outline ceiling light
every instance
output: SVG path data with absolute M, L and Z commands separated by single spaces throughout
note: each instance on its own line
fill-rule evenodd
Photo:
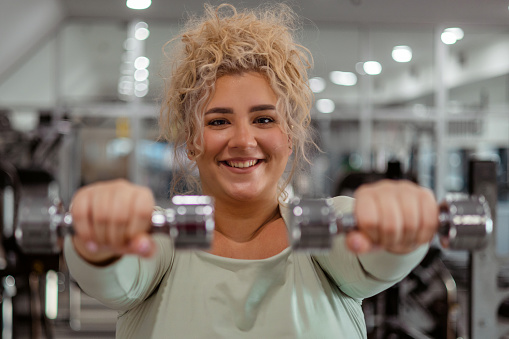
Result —
M 127 0 L 126 2 L 126 6 L 129 8 L 138 10 L 142 10 L 147 8 L 151 6 L 151 0 Z
M 319 112 L 322 113 L 328 114 L 333 112 L 335 108 L 335 105 L 333 101 L 329 99 L 318 99 L 316 103 L 316 107 Z
M 135 71 L 134 75 L 134 79 L 137 81 L 143 81 L 147 79 L 149 75 L 149 73 L 147 69 L 139 69 Z
M 149 37 L 150 33 L 149 29 L 148 28 L 148 24 L 144 22 L 140 21 L 142 22 L 138 22 L 135 26 L 135 32 L 134 34 L 136 39 L 139 40 L 145 40 Z
M 140 28 L 135 31 L 135 38 L 138 40 L 146 40 L 150 34 L 149 30 L 145 28 Z
M 143 90 L 135 90 L 134 92 L 135 96 L 140 98 L 145 97 L 148 93 L 148 87 Z
M 314 77 L 310 79 L 309 80 L 309 86 L 313 93 L 319 93 L 323 91 L 325 89 L 326 85 L 325 81 L 323 78 L 319 77 Z
M 441 35 L 441 39 L 444 44 L 450 45 L 456 43 L 457 40 L 456 39 L 453 33 L 449 32 L 443 32 Z
M 357 81 L 357 77 L 354 73 L 350 72 L 334 71 L 330 73 L 330 80 L 335 84 L 345 86 L 352 86 L 356 85 Z
M 445 29 L 443 33 L 441 35 L 441 39 L 444 44 L 448 44 L 450 45 L 455 43 L 460 40 L 464 38 L 464 33 L 462 29 L 460 28 L 454 27 L 456 28 L 449 28 Z
M 448 28 L 443 31 L 445 32 L 449 32 L 455 35 L 456 40 L 462 40 L 464 36 L 464 32 L 461 28 L 455 27 L 451 28 Z
M 135 90 L 139 92 L 149 91 L 148 90 L 148 85 L 146 83 L 142 82 L 139 82 L 135 84 Z
M 381 73 L 382 69 L 382 67 L 380 63 L 376 61 L 366 61 L 363 66 L 363 70 L 369 75 L 377 75 Z
M 150 61 L 147 57 L 141 56 L 137 58 L 136 59 L 134 62 L 134 67 L 137 69 L 145 69 L 149 66 L 150 62 Z
M 402 45 L 400 46 L 395 46 L 392 51 L 392 57 L 396 62 L 400 62 L 402 63 L 411 61 L 412 57 L 412 49 L 408 46 Z

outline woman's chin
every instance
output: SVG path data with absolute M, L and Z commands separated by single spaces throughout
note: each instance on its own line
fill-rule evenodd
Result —
M 255 194 L 248 192 L 231 192 L 229 195 L 233 200 L 241 202 L 246 202 L 255 201 L 261 199 L 261 196 L 257 194 Z
M 261 192 L 256 188 L 258 187 L 253 187 L 245 188 L 247 187 L 242 187 L 242 189 L 238 189 L 230 190 L 226 192 L 228 197 L 229 197 L 233 200 L 241 202 L 247 202 L 261 200 L 269 198 L 267 193 L 265 192 Z

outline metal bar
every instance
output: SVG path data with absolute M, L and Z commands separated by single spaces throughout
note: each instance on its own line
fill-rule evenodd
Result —
M 470 252 L 470 286 L 469 311 L 470 339 L 498 338 L 498 327 L 497 314 L 500 301 L 497 284 L 497 277 L 500 267 L 495 252 L 495 241 L 493 236 L 488 241 L 488 246 L 481 250 Z M 493 224 L 494 234 L 496 234 L 497 224 L 496 220 L 497 192 L 496 162 L 473 160 L 470 162 L 469 181 L 469 189 L 471 194 L 476 194 L 483 195 L 487 201 L 491 211 Z
M 436 118 L 435 130 L 436 136 L 436 150 L 437 158 L 434 177 L 435 181 L 434 189 L 436 197 L 441 200 L 445 195 L 446 189 L 444 179 L 447 175 L 446 170 L 446 159 L 447 153 L 445 148 L 446 126 L 446 109 L 448 98 L 448 90 L 445 81 L 445 65 L 447 58 L 448 48 L 441 40 L 441 34 L 444 28 L 441 26 L 437 26 L 434 34 L 435 54 L 435 96 Z

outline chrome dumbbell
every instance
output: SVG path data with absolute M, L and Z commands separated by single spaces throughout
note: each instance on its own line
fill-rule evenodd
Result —
M 214 212 L 213 199 L 208 196 L 173 196 L 170 207 L 152 212 L 152 233 L 164 233 L 169 235 L 177 249 L 209 249 L 211 244 L 214 228 Z M 23 252 L 30 254 L 55 254 L 61 252 L 63 236 L 74 233 L 72 216 L 64 211 L 62 206 L 58 201 L 45 199 L 32 199 L 28 198 L 21 201 L 17 226 L 15 232 L 16 240 Z
M 462 194 L 451 194 L 444 199 L 440 205 L 438 234 L 440 239 L 441 245 L 445 248 L 456 250 L 473 250 L 480 249 L 487 245 L 488 239 L 493 229 L 493 225 L 489 207 L 484 197 L 480 196 L 470 196 Z M 352 214 L 337 214 L 332 205 L 332 199 L 311 199 L 303 200 L 296 198 L 290 202 L 290 229 L 289 234 L 291 246 L 296 250 L 313 251 L 325 251 L 331 248 L 334 236 L 357 229 L 356 220 Z

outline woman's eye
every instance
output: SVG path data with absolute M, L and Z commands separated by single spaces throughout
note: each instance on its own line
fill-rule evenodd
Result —
M 267 124 L 275 122 L 276 121 L 272 118 L 268 117 L 260 117 L 255 120 L 255 123 L 263 124 Z
M 224 125 L 228 123 L 227 120 L 223 119 L 214 119 L 208 122 L 209 127 L 210 126 L 219 126 Z

